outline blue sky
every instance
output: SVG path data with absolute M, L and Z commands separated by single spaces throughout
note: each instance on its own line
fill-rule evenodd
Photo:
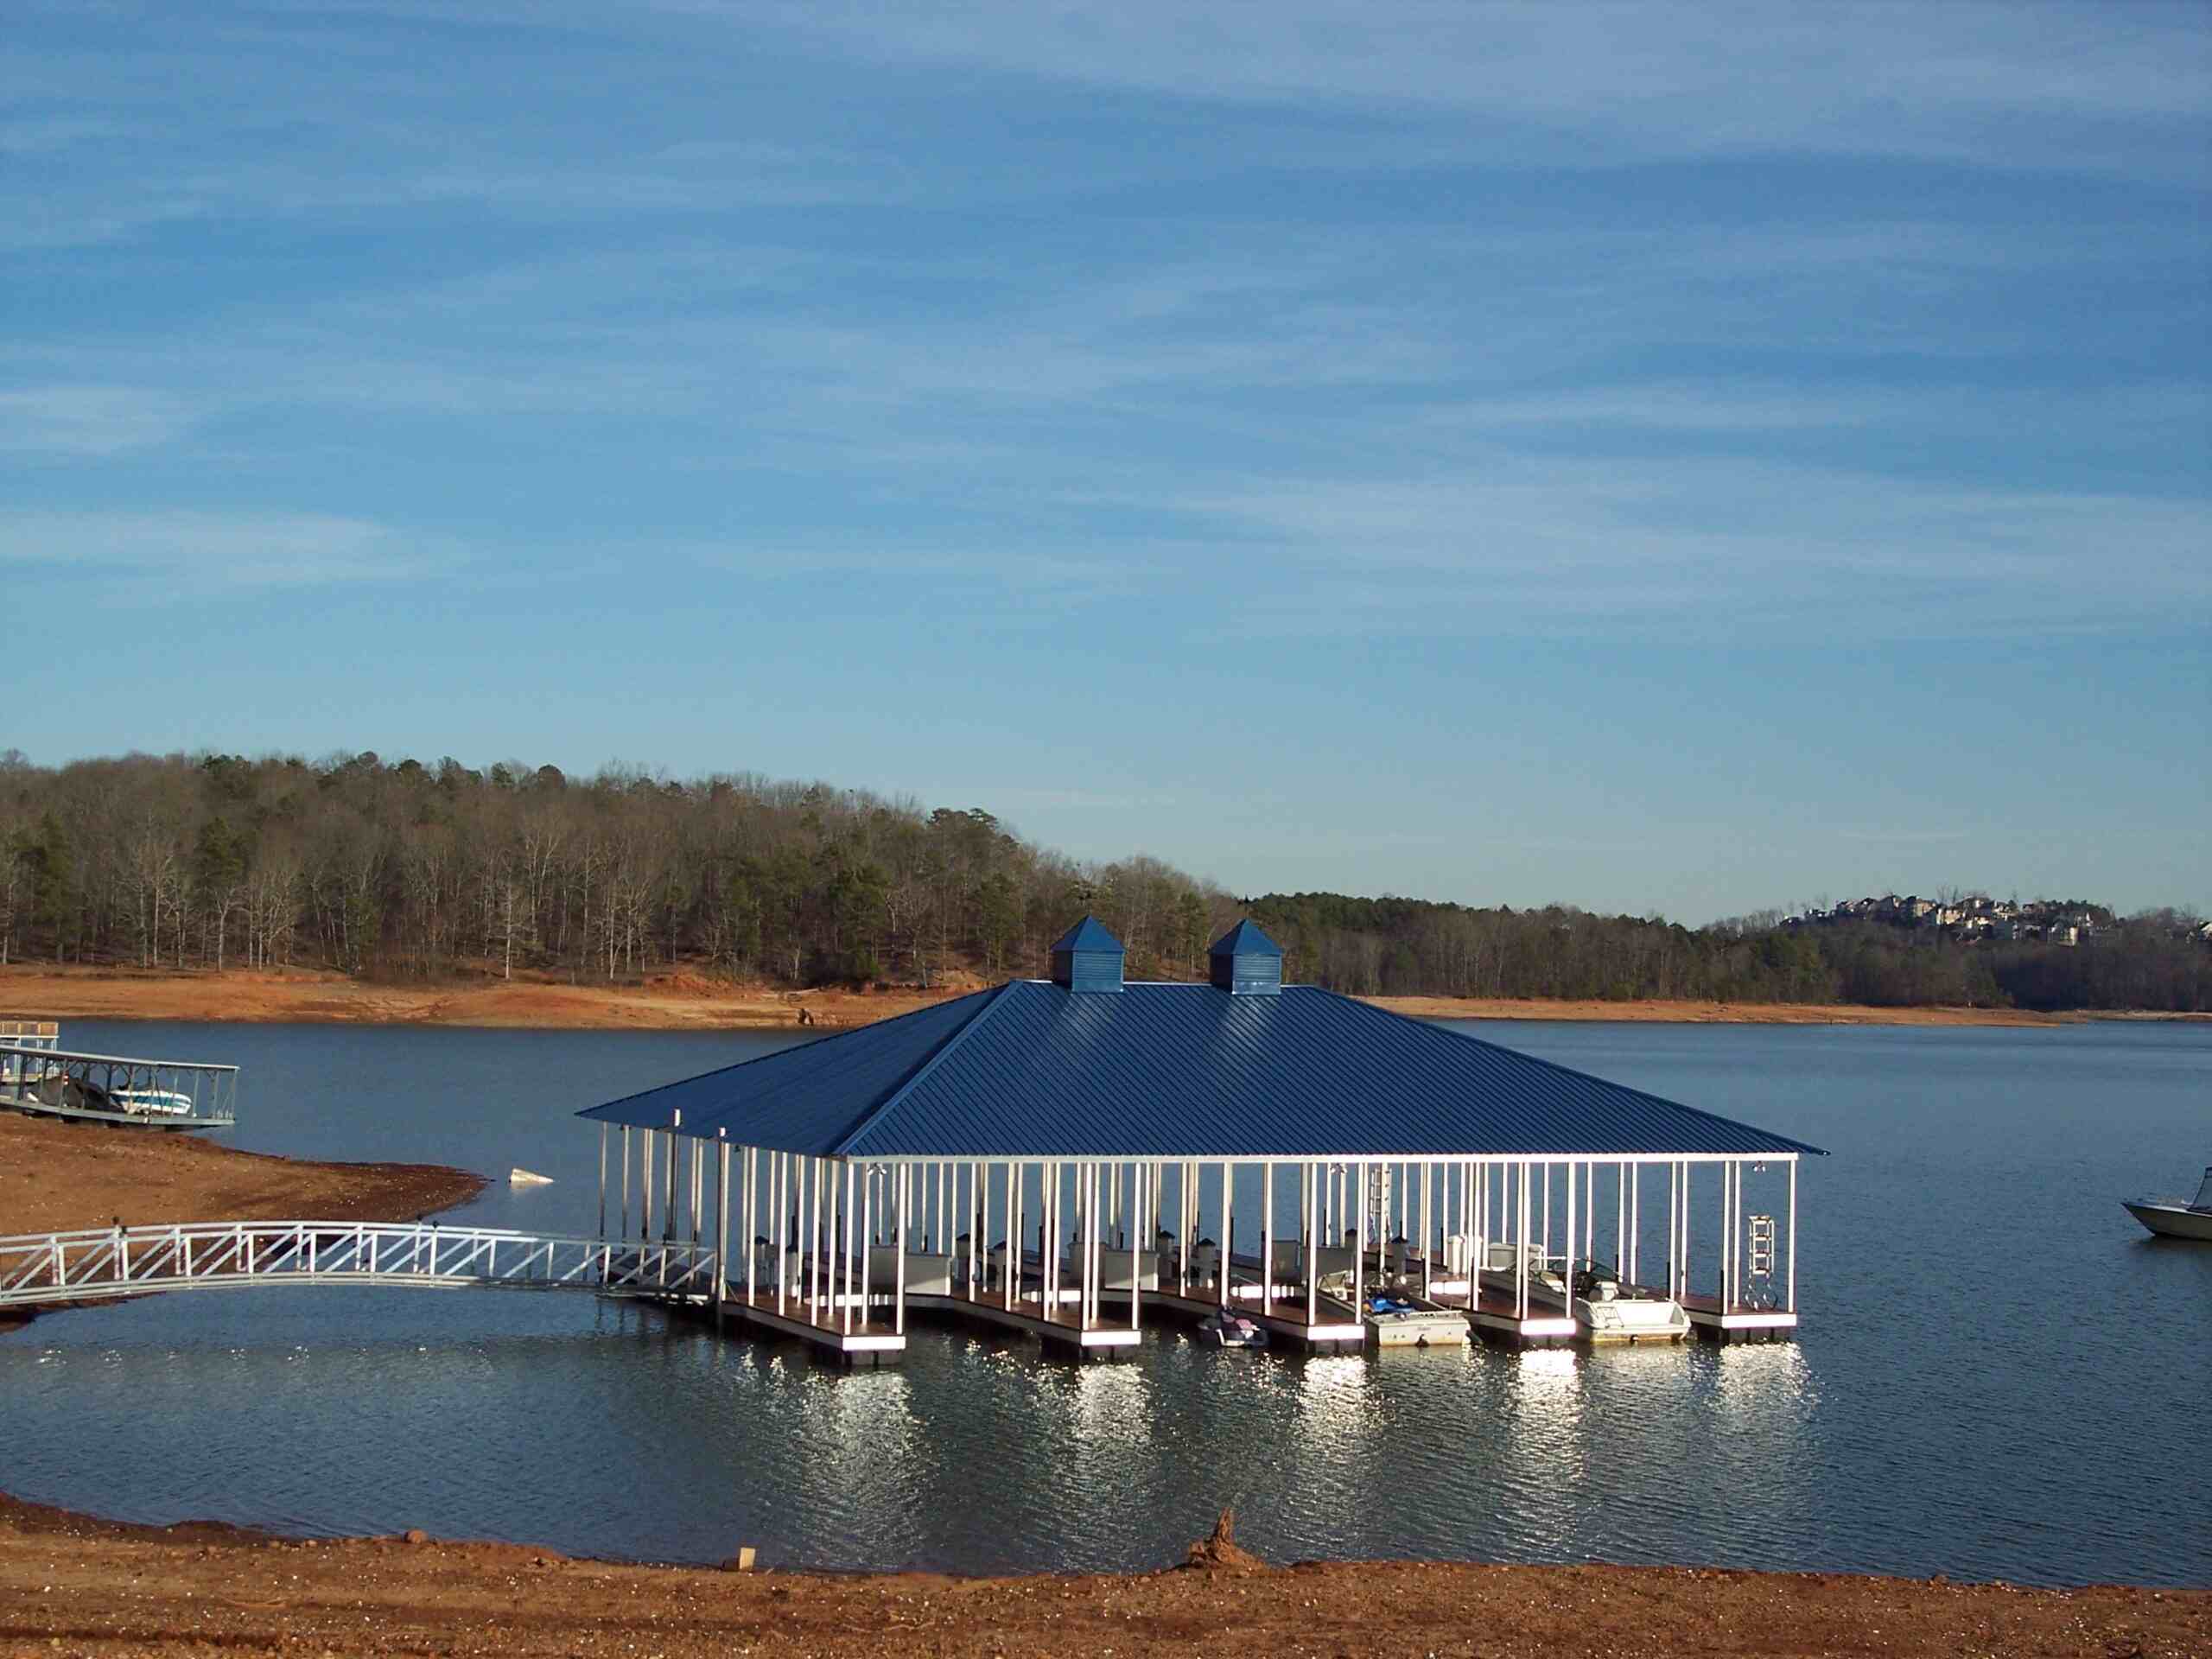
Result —
M 1081 857 L 1148 851 L 1244 891 L 1312 887 L 1708 918 L 1781 903 L 1948 884 L 2212 908 L 2212 13 L 2200 4 L 1740 7 L 725 5 L 707 1 L 48 5 L 16 4 L 0 118 L 0 560 L 16 639 L 0 664 L 0 739 L 46 762 L 124 749 L 343 750 L 797 775 L 992 810 Z

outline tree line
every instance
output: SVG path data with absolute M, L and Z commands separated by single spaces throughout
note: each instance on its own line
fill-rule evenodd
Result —
M 1853 921 L 1815 929 L 1786 926 L 1777 912 L 1691 929 L 1658 918 L 1601 916 L 1567 907 L 1481 909 L 1412 899 L 1306 893 L 1255 899 L 1251 912 L 1286 949 L 1286 975 L 1355 994 L 1617 1001 L 1653 998 L 1744 1002 L 2018 1007 L 2049 1011 L 2121 1007 L 2201 1013 L 2212 1005 L 2212 956 L 2188 914 L 2165 910 L 2115 922 L 2076 945 L 1969 941 L 1949 933 Z
M 1019 837 L 983 809 L 935 809 L 825 785 L 731 774 L 685 781 L 620 766 L 574 780 L 552 766 L 387 763 L 373 753 L 306 759 L 135 754 L 40 768 L 13 751 L 0 755 L 0 959 L 196 968 L 312 966 L 394 978 L 526 971 L 605 982 L 681 967 L 793 985 L 893 980 L 922 983 L 1030 969 L 1071 916 L 1095 910 L 1128 944 L 1132 971 L 1174 977 L 1203 972 L 1205 943 L 1236 913 L 1230 897 L 1148 857 L 1083 865 Z
M 1096 912 L 1128 946 L 1132 978 L 1200 978 L 1208 943 L 1238 916 L 1249 913 L 1285 946 L 1287 976 L 1357 995 L 1936 1003 L 2202 1010 L 2212 957 L 2171 912 L 2119 923 L 2076 947 L 1972 944 L 1866 923 L 1792 930 L 1770 915 L 1693 929 L 1653 918 L 1305 893 L 1242 899 L 1148 856 L 1081 862 L 1019 836 L 983 808 L 937 808 L 830 785 L 737 773 L 683 780 L 619 766 L 576 779 L 550 766 L 387 763 L 372 752 L 324 758 L 130 754 L 41 768 L 11 750 L 0 754 L 0 960 L 186 968 L 311 966 L 388 979 L 526 974 L 614 982 L 677 969 L 794 986 L 880 982 L 954 986 L 1041 971 L 1049 942 L 1080 913 Z

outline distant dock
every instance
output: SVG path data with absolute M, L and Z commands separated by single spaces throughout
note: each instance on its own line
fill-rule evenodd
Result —
M 239 1069 L 231 1065 L 107 1055 L 62 1049 L 58 1023 L 50 1020 L 0 1020 L 0 1108 L 55 1119 L 175 1131 L 227 1128 L 236 1122 Z

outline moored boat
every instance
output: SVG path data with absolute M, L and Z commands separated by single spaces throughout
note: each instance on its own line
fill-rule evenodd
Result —
M 1409 1291 L 1394 1289 L 1370 1293 L 1362 1318 L 1372 1342 L 1378 1347 L 1412 1346 L 1464 1346 L 1470 1338 L 1470 1325 L 1465 1311 L 1452 1308 Z
M 2212 1167 L 2208 1167 L 2196 1198 L 2186 1203 L 2178 1198 L 2155 1198 L 2123 1202 L 2125 1209 L 2154 1235 L 2162 1237 L 2212 1243 Z
M 1592 1261 L 1584 1264 L 1574 1274 L 1573 1314 L 1585 1338 L 1591 1342 L 1679 1342 L 1690 1336 L 1692 1325 L 1686 1312 L 1678 1302 L 1639 1286 L 1623 1284 L 1613 1269 Z
M 1225 1310 L 1202 1319 L 1198 1327 L 1198 1340 L 1204 1344 L 1220 1347 L 1256 1350 L 1269 1347 L 1269 1338 L 1266 1329 L 1251 1319 Z
M 1570 1294 L 1563 1262 L 1541 1260 L 1532 1252 L 1529 1271 L 1530 1304 L 1563 1310 L 1573 1317 L 1579 1338 L 1592 1343 L 1677 1343 L 1690 1337 L 1693 1327 L 1686 1310 L 1676 1301 L 1646 1287 L 1624 1283 L 1611 1265 L 1588 1259 L 1572 1266 Z

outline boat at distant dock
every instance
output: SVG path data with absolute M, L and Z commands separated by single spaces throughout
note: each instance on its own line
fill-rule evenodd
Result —
M 2208 1167 L 2195 1199 L 2185 1204 L 2179 1198 L 2147 1198 L 2124 1202 L 2124 1207 L 2152 1234 L 2163 1237 L 2212 1243 L 2212 1167 Z
M 121 1057 L 64 1050 L 54 1020 L 0 1020 L 0 1107 L 29 1115 L 71 1121 L 176 1130 L 231 1127 L 235 1122 L 238 1070 L 235 1065 Z

